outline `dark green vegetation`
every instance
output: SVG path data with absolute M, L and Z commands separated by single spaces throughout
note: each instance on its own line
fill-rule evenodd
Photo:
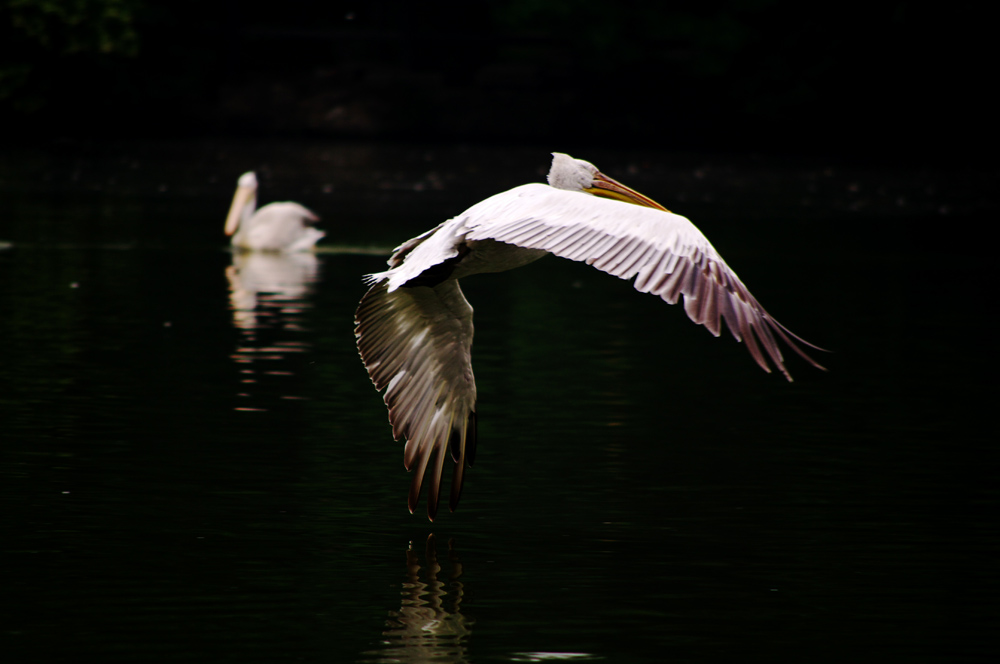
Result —
M 881 160 L 976 158 L 988 134 L 987 22 L 955 5 L 932 7 L 903 0 L 819 4 L 780 0 L 733 0 L 671 3 L 532 0 L 430 3 L 403 1 L 253 4 L 214 0 L 8 0 L 0 10 L 0 119 L 11 138 L 122 136 L 261 135 L 456 141 L 593 144 L 691 149 L 776 151 L 843 155 Z

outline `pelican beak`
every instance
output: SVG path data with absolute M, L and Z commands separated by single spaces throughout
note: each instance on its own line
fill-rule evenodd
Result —
M 233 235 L 238 228 L 244 208 L 255 193 L 255 187 L 239 186 L 236 191 L 225 224 L 225 234 L 229 236 Z
M 670 212 L 666 208 L 649 198 L 613 179 L 597 171 L 594 176 L 592 186 L 583 190 L 590 194 L 665 211 Z

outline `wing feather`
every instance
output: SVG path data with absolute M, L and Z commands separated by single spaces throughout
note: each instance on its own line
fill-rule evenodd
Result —
M 753 359 L 770 373 L 770 362 L 790 380 L 779 345 L 778 338 L 815 367 L 822 369 L 798 344 L 822 350 L 790 332 L 766 312 L 704 236 L 687 218 L 667 212 L 540 185 L 524 185 L 486 200 L 469 209 L 462 217 L 469 241 L 491 239 L 523 247 L 548 251 L 558 256 L 587 263 L 610 274 L 626 279 L 634 278 L 636 290 L 655 294 L 673 305 L 683 296 L 685 311 L 692 321 L 705 326 L 714 336 L 720 336 L 722 319 L 736 339 L 744 341 Z
M 637 275 L 643 266 L 651 262 L 656 262 L 660 254 L 651 244 L 642 243 L 633 250 L 619 268 L 619 270 L 624 276 L 621 278 L 628 279 Z
M 578 243 L 582 237 L 593 231 L 581 226 L 579 227 L 569 227 L 563 230 L 551 239 L 551 243 L 553 247 L 553 251 L 564 251 Z
M 475 443 L 475 413 L 476 389 L 471 364 L 471 345 L 473 336 L 472 309 L 464 297 L 456 280 L 447 280 L 433 287 L 401 287 L 389 292 L 387 280 L 374 283 L 363 298 L 357 310 L 355 332 L 360 355 L 377 390 L 382 390 L 395 440 L 405 439 L 404 466 L 413 473 L 408 500 L 409 511 L 414 512 L 425 477 L 428 484 L 428 515 L 432 520 L 437 512 L 445 456 L 450 453 L 456 463 L 450 505 L 454 510 L 461 492 L 465 463 L 471 464 Z

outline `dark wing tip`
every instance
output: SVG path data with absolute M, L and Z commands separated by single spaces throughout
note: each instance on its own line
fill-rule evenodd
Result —
M 476 413 L 473 409 L 468 415 L 464 428 L 461 432 L 453 431 L 451 447 L 453 459 L 456 465 L 453 472 L 452 484 L 449 499 L 449 508 L 452 513 L 457 509 L 463 490 L 465 467 L 471 467 L 475 451 L 477 436 L 477 422 Z
M 412 479 L 407 502 L 409 512 L 413 515 L 419 503 L 420 487 L 422 483 L 422 474 L 414 475 L 413 481 Z
M 467 424 L 467 435 L 465 453 L 465 458 L 467 465 L 471 468 L 474 463 L 478 440 L 477 425 L 477 413 L 473 409 L 469 414 Z

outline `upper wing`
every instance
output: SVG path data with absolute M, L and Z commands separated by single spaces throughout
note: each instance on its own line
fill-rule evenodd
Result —
M 454 510 L 460 497 L 466 461 L 471 466 L 474 457 L 476 440 L 476 388 L 471 365 L 471 346 L 473 334 L 472 309 L 464 297 L 456 280 L 447 280 L 434 287 L 401 287 L 389 293 L 387 281 L 376 282 L 363 298 L 357 311 L 355 332 L 361 357 L 376 388 L 386 390 L 383 396 L 396 441 L 405 436 L 404 466 L 410 471 L 417 461 L 408 501 L 412 513 L 417 503 L 424 475 L 432 455 L 436 455 L 430 474 L 428 493 L 428 515 L 432 520 L 437 512 L 444 459 L 449 447 L 455 464 L 449 507 Z
M 438 232 L 447 222 L 442 222 L 435 227 L 411 239 L 396 247 L 387 262 L 390 268 L 395 268 L 402 264 L 408 255 L 418 246 Z
M 403 285 L 424 282 L 438 283 L 441 279 L 427 277 L 437 271 L 435 266 L 443 266 L 461 258 L 462 254 L 467 250 L 464 246 L 465 227 L 463 217 L 456 217 L 404 243 L 395 249 L 388 262 L 391 269 L 366 276 L 371 281 L 387 280 L 389 291 L 394 291 Z
M 823 368 L 805 353 L 795 342 L 819 349 L 790 332 L 764 310 L 699 230 L 687 218 L 667 212 L 540 185 L 525 185 L 485 200 L 462 215 L 470 240 L 492 239 L 528 248 L 546 250 L 558 256 L 588 263 L 607 273 L 626 279 L 636 278 L 634 284 L 637 290 L 655 294 L 673 305 L 683 293 L 685 309 L 692 321 L 706 326 L 716 336 L 720 335 L 720 316 L 737 340 L 744 340 L 752 356 L 763 369 L 770 372 L 764 352 L 790 381 L 776 337 L 780 338 L 815 367 Z

